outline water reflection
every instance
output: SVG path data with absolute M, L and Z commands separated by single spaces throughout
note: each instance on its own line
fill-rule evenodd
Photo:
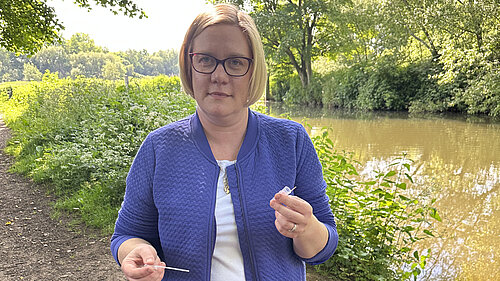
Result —
M 313 135 L 319 134 L 324 127 L 331 128 L 330 135 L 334 142 L 337 150 L 353 151 L 355 159 L 364 164 L 364 175 L 375 169 L 381 169 L 404 151 L 414 160 L 414 177 L 417 181 L 420 190 L 437 199 L 436 205 L 444 222 L 436 224 L 438 238 L 429 239 L 419 246 L 432 249 L 432 257 L 420 279 L 427 280 L 500 280 L 500 125 L 499 121 L 453 115 L 409 116 L 403 113 L 345 112 L 341 111 L 333 112 L 298 107 L 292 108 L 282 108 L 271 105 L 268 109 L 273 116 L 284 114 L 297 121 L 301 121 L 306 117 L 309 133 Z

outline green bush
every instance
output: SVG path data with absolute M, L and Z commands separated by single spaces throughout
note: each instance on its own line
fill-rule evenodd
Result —
M 360 84 L 358 91 L 358 95 L 356 99 L 356 108 L 363 110 L 382 110 L 393 109 L 394 104 L 389 103 L 389 97 L 392 97 L 393 101 L 397 95 L 392 84 L 394 80 L 394 75 L 397 69 L 386 67 L 382 68 L 368 68 L 366 79 Z
M 86 223 L 111 231 L 124 193 L 126 175 L 139 146 L 150 131 L 194 112 L 194 103 L 191 98 L 180 92 L 179 78 L 163 76 L 132 80 L 128 88 L 121 82 L 84 78 L 74 79 L 58 79 L 56 74 L 47 73 L 41 82 L 32 82 L 15 88 L 12 99 L 3 98 L 0 103 L 0 108 L 8 125 L 15 131 L 8 150 L 17 157 L 13 170 L 29 176 L 38 182 L 50 182 L 53 190 L 60 197 L 57 206 L 78 212 Z
M 298 75 L 294 73 L 295 74 L 284 76 L 277 76 L 273 77 L 270 87 L 271 93 L 271 99 L 278 101 L 282 101 L 288 104 L 299 104 L 320 105 L 322 102 L 322 91 L 323 93 L 322 79 L 321 75 L 317 73 L 314 74 L 308 86 L 304 88 Z
M 360 182 L 354 181 L 353 177 L 358 175 L 355 167 L 357 163 L 351 159 L 349 155 L 338 153 L 333 150 L 333 141 L 328 138 L 328 133 L 312 138 L 323 167 L 324 176 L 327 183 L 327 193 L 330 198 L 330 205 L 336 217 L 337 227 L 339 235 L 339 243 L 336 253 L 326 262 L 315 267 L 321 272 L 336 280 L 405 280 L 412 276 L 416 278 L 424 268 L 428 252 L 424 255 L 416 249 L 416 242 L 433 235 L 429 218 L 441 220 L 435 208 L 431 207 L 435 200 L 427 202 L 411 198 L 408 191 L 412 188 L 413 180 L 411 176 L 411 160 L 407 159 L 404 155 L 390 164 L 386 171 L 377 171 L 371 180 Z
M 267 99 L 275 101 L 282 102 L 284 97 L 289 90 L 290 88 L 289 77 L 282 77 L 278 75 L 277 75 L 270 78 L 270 92 L 268 96 L 267 95 Z
M 479 113 L 488 114 L 495 117 L 500 116 L 500 69 L 492 64 L 491 65 L 492 70 L 488 69 L 479 75 L 474 80 L 470 81 L 470 85 L 459 98 L 461 100 L 468 106 L 467 112 L 471 114 L 475 114 Z
M 414 63 L 402 66 L 393 61 L 380 57 L 377 61 L 369 64 L 359 64 L 333 71 L 324 77 L 323 104 L 329 107 L 337 107 L 362 110 L 403 110 L 424 111 L 442 111 L 447 110 L 451 95 L 439 87 L 435 74 L 441 69 L 432 62 Z M 437 104 L 442 106 L 432 106 Z
M 448 50 L 442 58 L 444 66 L 444 71 L 439 77 L 442 88 L 451 88 L 453 92 L 453 99 L 450 104 L 454 106 L 459 106 L 464 111 L 471 114 L 487 114 L 491 116 L 500 116 L 500 63 L 494 58 L 493 54 L 486 52 L 480 52 L 476 50 L 467 50 L 455 51 L 452 53 Z
M 356 65 L 354 66 L 340 69 L 332 72 L 324 76 L 323 80 L 324 82 L 322 101 L 323 105 L 330 107 L 336 107 L 352 109 L 356 108 L 356 100 L 358 96 L 360 83 L 365 77 L 362 67 Z
M 298 75 L 284 75 L 273 77 L 271 85 L 272 97 L 276 100 L 285 102 L 289 104 L 319 104 L 331 108 L 337 107 L 341 108 L 363 110 L 407 110 L 413 113 L 418 112 L 444 112 L 449 111 L 473 114 L 487 114 L 491 116 L 500 116 L 500 74 L 498 61 L 492 53 L 469 50 L 458 51 L 453 48 L 443 50 L 443 54 L 439 59 L 415 61 L 410 63 L 400 62 L 391 57 L 380 57 L 366 63 L 360 63 L 338 68 L 321 76 L 317 74 L 308 87 L 303 88 Z

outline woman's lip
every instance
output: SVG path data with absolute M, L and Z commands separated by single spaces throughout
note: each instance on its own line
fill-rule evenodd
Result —
M 209 93 L 209 95 L 216 96 L 225 97 L 229 97 L 230 95 L 220 92 L 213 92 Z

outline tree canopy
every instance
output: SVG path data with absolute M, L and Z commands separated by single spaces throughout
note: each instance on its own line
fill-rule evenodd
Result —
M 60 40 L 60 31 L 64 29 L 64 25 L 58 19 L 54 9 L 47 4 L 46 0 L 2 0 L 0 3 L 0 45 L 9 51 L 31 55 L 35 53 L 45 44 L 51 44 Z M 122 12 L 125 16 L 142 18 L 146 16 L 145 12 L 130 0 L 74 0 L 74 3 L 90 11 L 92 2 L 103 7 L 108 7 L 112 13 L 117 14 Z
M 132 77 L 167 75 L 178 75 L 178 52 L 172 49 L 166 50 L 160 50 L 151 54 L 146 50 L 130 50 L 119 52 L 110 52 L 105 48 L 95 44 L 88 34 L 76 33 L 69 39 L 62 39 L 59 43 L 42 47 L 39 51 L 30 57 L 23 55 L 17 55 L 0 47 L 0 83 L 5 82 L 23 80 L 27 81 L 40 79 L 42 73 L 56 73 L 61 78 L 66 77 L 77 78 L 82 76 L 100 78 L 111 80 L 123 79 L 125 75 Z

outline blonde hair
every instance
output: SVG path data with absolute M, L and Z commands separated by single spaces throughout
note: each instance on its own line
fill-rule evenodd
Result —
M 224 24 L 233 25 L 239 27 L 248 40 L 249 46 L 252 52 L 253 59 L 251 75 L 249 86 L 249 93 L 248 100 L 246 105 L 249 106 L 259 100 L 265 90 L 267 78 L 266 65 L 264 52 L 260 35 L 252 18 L 247 14 L 239 10 L 235 6 L 228 4 L 218 4 L 213 7 L 213 10 L 201 13 L 195 19 L 187 30 L 179 55 L 179 63 L 181 84 L 186 94 L 194 98 L 192 82 L 192 72 L 189 54 L 192 50 L 193 40 L 208 27 L 219 24 Z

